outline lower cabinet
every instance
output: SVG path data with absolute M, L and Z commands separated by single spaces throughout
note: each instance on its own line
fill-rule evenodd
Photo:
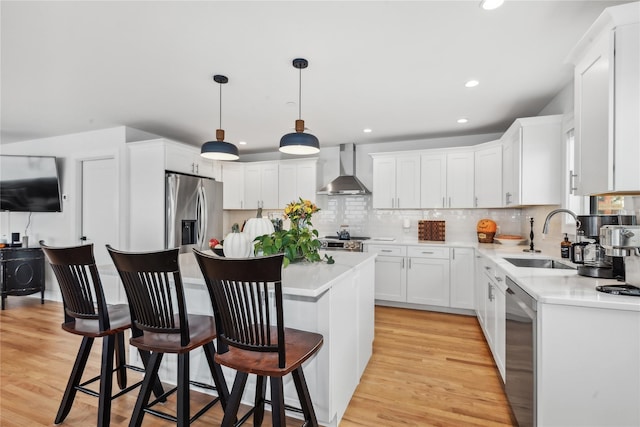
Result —
M 474 261 L 472 248 L 452 248 L 440 246 L 417 245 L 413 246 L 397 245 L 375 245 L 368 244 L 367 251 L 377 253 L 375 272 L 375 299 L 381 301 L 416 304 L 428 306 L 452 308 L 474 309 L 474 284 L 473 265 Z
M 506 286 L 503 272 L 496 268 L 495 264 L 487 258 L 481 256 L 477 258 L 476 297 L 476 309 L 478 319 L 495 361 L 504 382 L 505 377 L 506 329 Z

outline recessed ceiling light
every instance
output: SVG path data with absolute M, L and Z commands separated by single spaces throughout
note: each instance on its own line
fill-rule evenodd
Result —
M 241 141 L 240 140 L 239 145 L 247 145 L 247 142 L 243 141 Z
M 372 129 L 368 128 L 363 129 L 363 132 L 366 133 L 371 133 L 372 131 Z
M 462 124 L 468 123 L 468 119 L 466 118 L 461 118 L 457 120 L 457 123 Z
M 475 87 L 479 85 L 479 81 L 477 80 L 470 80 L 465 83 L 465 87 L 470 88 Z
M 492 10 L 496 9 L 501 6 L 504 2 L 504 0 L 481 0 L 480 5 L 484 10 Z

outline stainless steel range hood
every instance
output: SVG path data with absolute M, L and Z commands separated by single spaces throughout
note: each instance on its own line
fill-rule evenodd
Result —
M 356 164 L 355 151 L 355 144 L 344 144 L 340 145 L 340 175 L 318 191 L 318 194 L 337 195 L 365 195 L 371 193 L 355 175 Z

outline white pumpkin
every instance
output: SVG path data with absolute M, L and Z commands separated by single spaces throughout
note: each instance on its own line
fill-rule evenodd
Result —
M 225 257 L 232 258 L 248 258 L 252 252 L 252 245 L 246 234 L 239 232 L 239 228 L 236 223 L 232 228 L 232 232 L 227 235 L 224 240 L 223 251 Z
M 249 241 L 253 244 L 254 239 L 259 236 L 271 234 L 275 231 L 274 227 L 271 221 L 267 218 L 252 218 L 246 221 L 244 228 L 244 232 L 248 237 Z

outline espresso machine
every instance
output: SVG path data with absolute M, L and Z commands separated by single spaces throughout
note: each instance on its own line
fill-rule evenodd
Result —
M 595 287 L 598 291 L 616 294 L 625 295 L 640 296 L 640 226 L 607 225 L 601 228 L 600 237 L 601 246 L 605 249 L 606 254 L 614 259 L 623 259 L 625 285 L 605 285 Z
M 601 235 L 600 231 L 603 226 L 624 226 L 628 225 L 632 226 L 636 225 L 636 215 L 579 215 L 577 218 L 577 233 L 576 242 L 571 246 L 570 257 L 572 262 L 578 265 L 577 271 L 579 275 L 598 278 L 624 278 L 624 264 L 622 258 L 618 256 L 613 256 L 607 253 L 600 243 Z

